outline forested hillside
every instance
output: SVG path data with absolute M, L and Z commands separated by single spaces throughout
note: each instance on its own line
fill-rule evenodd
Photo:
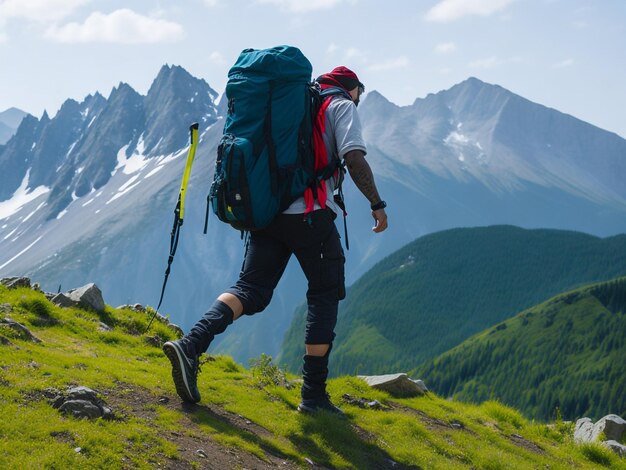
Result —
M 380 262 L 350 288 L 345 301 L 341 303 L 331 369 L 335 375 L 357 373 L 372 374 L 411 370 L 455 346 L 471 336 L 555 295 L 588 283 L 610 279 L 626 274 L 626 235 L 621 235 L 604 239 L 576 232 L 553 230 L 527 230 L 510 226 L 453 229 L 421 237 Z M 284 343 L 281 361 L 295 371 L 300 367 L 303 350 L 304 312 L 302 308 L 296 315 Z
M 419 373 L 437 393 L 466 401 L 483 401 L 495 398 L 520 409 L 528 416 L 545 420 L 553 418 L 557 407 L 565 419 L 574 419 L 584 416 L 598 418 L 610 413 L 626 416 L 626 276 L 618 279 L 581 288 L 555 297 L 483 332 L 420 368 Z

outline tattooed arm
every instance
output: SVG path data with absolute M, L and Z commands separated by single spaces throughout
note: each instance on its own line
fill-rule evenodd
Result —
M 373 174 L 369 165 L 365 158 L 365 154 L 359 150 L 352 150 L 345 155 L 345 161 L 351 178 L 363 195 L 367 198 L 371 205 L 378 204 L 381 200 L 375 183 Z M 372 230 L 377 233 L 385 230 L 388 226 L 386 213 L 384 208 L 372 211 L 372 215 L 376 223 Z

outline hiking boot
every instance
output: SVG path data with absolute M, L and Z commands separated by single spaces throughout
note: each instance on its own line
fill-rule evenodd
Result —
M 330 400 L 330 396 L 326 394 L 316 398 L 304 399 L 303 398 L 297 409 L 303 413 L 315 413 L 319 411 L 325 411 L 336 415 L 343 416 L 344 412 L 339 408 L 334 405 Z
M 166 342 L 163 346 L 163 350 L 170 361 L 172 365 L 172 375 L 177 393 L 182 400 L 189 403 L 195 403 L 200 402 L 201 398 L 197 385 L 197 376 L 199 369 L 199 360 L 197 356 L 192 358 L 188 356 L 182 343 L 180 340 Z

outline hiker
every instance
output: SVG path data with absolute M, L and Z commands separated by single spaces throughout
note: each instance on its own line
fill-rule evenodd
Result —
M 296 256 L 308 281 L 305 350 L 303 370 L 302 400 L 297 409 L 302 412 L 328 411 L 339 414 L 344 413 L 332 403 L 326 391 L 329 357 L 332 347 L 339 303 L 345 296 L 344 273 L 344 256 L 339 234 L 334 221 L 340 209 L 332 198 L 337 181 L 332 177 L 321 184 L 315 197 L 300 197 L 265 228 L 251 232 L 240 277 L 234 286 L 222 293 L 206 313 L 182 339 L 165 343 L 163 349 L 172 364 L 172 374 L 178 395 L 186 402 L 197 403 L 201 398 L 197 386 L 199 356 L 205 352 L 216 335 L 222 333 L 231 323 L 242 315 L 252 315 L 266 308 L 292 254 Z M 372 230 L 378 234 L 387 228 L 386 204 L 380 197 L 370 167 L 365 158 L 366 149 L 356 107 L 365 88 L 355 73 L 346 67 L 340 66 L 316 79 L 323 90 L 331 87 L 340 89 L 341 93 L 332 95 L 324 113 L 325 123 L 323 139 L 328 156 L 338 157 L 344 160 L 351 178 L 370 204 L 375 224 Z

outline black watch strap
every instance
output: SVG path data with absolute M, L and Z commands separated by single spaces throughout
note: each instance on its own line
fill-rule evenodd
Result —
M 383 200 L 380 201 L 380 202 L 371 205 L 371 210 L 374 211 L 382 209 L 387 207 L 387 203 Z

